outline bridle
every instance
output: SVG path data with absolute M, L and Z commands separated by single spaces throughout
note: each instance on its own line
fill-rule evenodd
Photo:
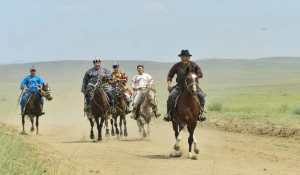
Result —
M 201 112 L 202 111 L 203 113 L 204 109 L 202 109 L 201 104 L 198 98 L 197 94 L 196 94 L 189 88 L 192 86 L 197 86 L 195 87 L 199 90 L 201 89 L 197 83 L 196 82 L 195 80 L 193 83 L 189 84 L 187 82 L 187 78 L 185 78 L 185 84 L 186 88 L 190 93 L 196 101 Z
M 39 89 L 38 93 L 39 91 L 39 94 L 45 97 L 46 97 L 46 98 L 48 101 L 47 96 L 51 95 L 51 91 L 50 90 L 46 91 L 45 91 L 41 88 L 37 88 Z

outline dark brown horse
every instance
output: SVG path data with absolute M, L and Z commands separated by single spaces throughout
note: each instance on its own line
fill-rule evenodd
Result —
M 24 111 L 22 117 L 23 133 L 25 133 L 25 116 L 27 116 L 30 120 L 32 125 L 31 128 L 32 133 L 35 129 L 33 124 L 34 122 L 34 117 L 36 117 L 36 134 L 38 134 L 39 118 L 40 115 L 41 117 L 42 110 L 42 106 L 40 103 L 42 97 L 43 97 L 47 98 L 45 99 L 50 101 L 53 99 L 50 88 L 49 87 L 47 82 L 46 86 L 44 83 L 42 88 L 40 87 L 38 87 L 38 92 L 30 94 L 28 98 L 25 103 Z
M 94 76 L 89 79 L 87 87 L 87 93 L 90 99 L 91 111 L 91 112 L 94 118 L 90 118 L 89 119 L 91 125 L 90 138 L 93 139 L 95 138 L 93 130 L 94 123 L 93 120 L 94 119 L 95 122 L 97 126 L 98 132 L 98 141 L 102 141 L 102 129 L 104 121 L 107 123 L 107 116 L 109 109 L 109 102 L 108 97 L 105 92 L 103 88 L 97 78 L 97 77 Z M 109 130 L 106 131 L 106 137 L 109 133 Z
M 175 156 L 177 157 L 183 155 L 180 151 L 181 133 L 181 132 L 186 125 L 189 133 L 188 143 L 189 145 L 189 158 L 195 158 L 192 153 L 192 145 L 194 142 L 194 152 L 199 155 L 199 149 L 197 141 L 194 135 L 194 131 L 197 125 L 197 119 L 199 115 L 199 114 L 203 112 L 201 106 L 200 108 L 200 103 L 196 94 L 200 89 L 198 85 L 198 79 L 197 75 L 193 72 L 189 70 L 187 70 L 187 74 L 185 78 L 185 82 L 184 89 L 178 100 L 177 108 L 176 109 L 173 115 L 174 115 L 172 122 L 173 128 L 175 132 L 176 144 L 174 145 L 175 153 L 170 156 Z
M 115 135 L 114 126 L 115 126 L 117 138 L 122 137 L 123 135 L 123 133 L 126 138 L 128 135 L 126 123 L 126 101 L 124 93 L 125 91 L 125 86 L 119 81 L 114 81 L 114 82 L 112 85 L 115 94 L 115 98 L 117 102 L 115 106 L 116 108 L 116 113 L 113 114 L 113 119 L 111 119 L 111 124 L 112 128 L 111 131 L 113 137 Z M 120 129 L 120 131 L 119 132 L 117 121 L 118 117 L 120 117 L 119 125 Z M 123 123 L 124 125 L 124 134 L 123 132 L 122 126 Z

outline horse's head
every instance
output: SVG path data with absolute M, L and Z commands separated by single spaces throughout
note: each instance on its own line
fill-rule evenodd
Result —
M 196 95 L 197 92 L 199 88 L 198 87 L 198 77 L 195 70 L 193 69 L 191 69 L 187 68 L 187 74 L 185 78 L 185 88 L 187 88 L 187 90 L 195 95 Z
M 46 98 L 46 99 L 50 101 L 54 98 L 53 97 L 51 93 L 51 89 L 49 87 L 48 82 L 47 84 L 43 84 L 43 86 L 38 88 L 40 94 Z
M 92 76 L 88 81 L 88 83 L 87 87 L 86 92 L 89 97 L 93 97 L 95 92 L 95 91 L 99 85 L 99 82 L 97 77 L 96 76 Z
M 151 105 L 155 105 L 156 104 L 155 100 L 156 92 L 155 86 L 151 84 L 152 85 L 147 85 L 146 88 L 145 95 L 146 93 L 146 98 Z
M 114 82 L 113 87 L 114 91 L 116 96 L 121 96 L 122 95 L 124 90 L 124 86 L 123 83 L 117 80 L 117 81 Z

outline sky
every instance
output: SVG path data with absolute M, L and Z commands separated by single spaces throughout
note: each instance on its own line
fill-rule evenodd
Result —
M 0 62 L 17 61 L 21 62 L 32 61 L 73 60 L 93 60 L 95 55 L 104 60 L 130 60 L 175 61 L 179 60 L 178 55 L 182 49 L 188 49 L 195 59 L 220 58 L 246 59 L 277 56 L 300 56 L 300 21 L 300 1 L 296 0 L 187 0 L 164 0 L 160 1 L 142 0 L 53 0 L 49 1 L 31 0 L 22 1 L 18 0 L 0 0 Z

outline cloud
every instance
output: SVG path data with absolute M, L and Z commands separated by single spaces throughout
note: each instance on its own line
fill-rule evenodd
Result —
M 153 1 L 152 1 L 148 3 L 148 8 L 151 9 L 158 10 L 162 12 L 167 14 L 168 12 L 166 8 L 161 4 L 157 2 Z

